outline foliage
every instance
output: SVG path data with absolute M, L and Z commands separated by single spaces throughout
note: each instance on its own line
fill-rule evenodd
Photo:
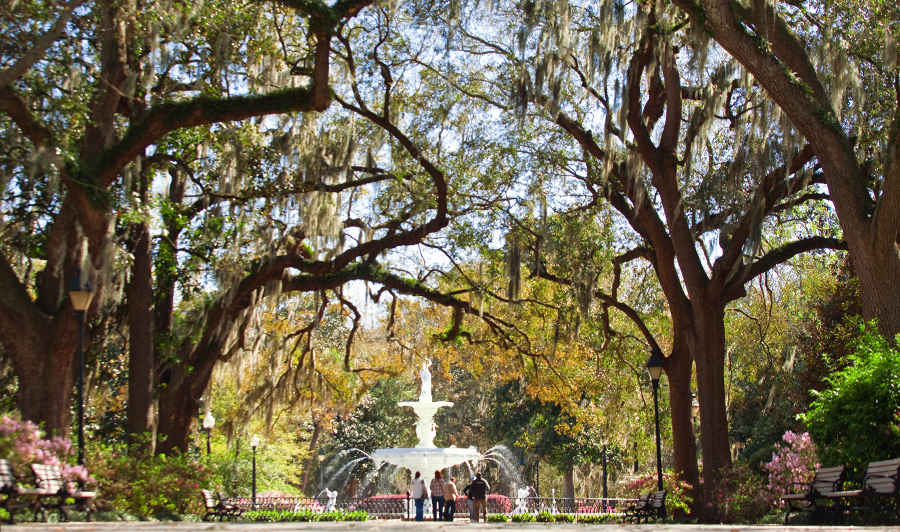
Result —
M 23 474 L 31 464 L 59 465 L 63 478 L 73 482 L 77 481 L 94 482 L 94 478 L 90 476 L 86 468 L 78 465 L 71 465 L 67 462 L 75 454 L 75 450 L 68 438 L 57 436 L 47 439 L 42 437 L 42 431 L 39 426 L 28 420 L 23 421 L 18 413 L 0 415 L 0 457 L 4 457 L 9 460 L 15 471 Z
M 816 469 L 821 466 L 817 462 L 815 445 L 812 441 L 808 433 L 796 434 L 788 430 L 782 438 L 786 445 L 776 444 L 771 461 L 762 465 L 764 469 L 768 474 L 768 488 L 762 493 L 762 497 L 769 505 L 783 506 L 781 496 L 787 492 L 792 484 L 812 482 Z
M 722 480 L 713 491 L 713 500 L 707 502 L 707 508 L 714 508 L 724 523 L 755 523 L 772 509 L 762 495 L 766 489 L 763 477 L 745 462 L 739 461 L 721 476 Z
M 574 523 L 576 520 L 576 516 L 571 514 L 556 514 L 555 518 L 555 522 L 560 523 Z
M 487 520 L 489 522 L 508 522 L 512 519 L 504 514 L 497 513 L 488 515 Z
M 900 350 L 874 331 L 871 325 L 857 344 L 849 366 L 833 374 L 826 379 L 829 388 L 818 394 L 809 411 L 803 417 L 817 446 L 820 460 L 824 466 L 844 465 L 852 469 L 859 469 L 869 462 L 900 456 L 900 427 L 897 422 L 900 411 Z
M 488 507 L 494 509 L 498 512 L 506 514 L 512 511 L 514 505 L 511 499 L 504 495 L 493 493 L 486 495 Z
M 536 516 L 532 515 L 528 513 L 522 513 L 511 516 L 511 522 L 537 522 Z
M 246 512 L 242 515 L 245 520 L 255 522 L 333 522 L 368 521 L 368 515 L 364 510 L 349 512 L 338 511 L 328 512 L 271 510 L 256 510 Z
M 547 522 L 551 523 L 556 522 L 556 514 L 548 511 L 543 511 L 538 513 L 535 517 L 535 522 Z
M 683 511 L 688 513 L 693 502 L 692 488 L 688 483 L 680 479 L 670 470 L 665 470 L 663 473 L 663 488 L 669 491 L 666 496 L 666 507 L 672 510 L 678 509 Z M 657 481 L 656 472 L 644 474 L 628 484 L 627 487 L 631 493 L 636 493 L 655 492 L 657 489 Z
M 611 513 L 607 513 L 605 514 L 594 514 L 578 515 L 577 520 L 579 523 L 588 524 L 600 524 L 615 523 L 621 520 L 621 516 Z
M 199 493 L 201 488 L 209 484 L 213 471 L 201 462 L 186 454 L 176 454 L 169 456 L 161 454 L 155 455 L 142 450 L 140 444 L 135 444 L 125 453 L 110 447 L 102 446 L 95 452 L 86 456 L 87 464 L 97 480 L 97 489 L 103 498 L 111 502 L 118 511 L 145 518 L 160 514 L 176 514 L 201 513 L 204 507 Z

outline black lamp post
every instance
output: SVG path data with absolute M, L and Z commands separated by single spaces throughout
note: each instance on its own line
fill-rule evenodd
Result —
M 325 452 L 323 448 L 320 448 L 318 452 L 318 457 L 320 473 L 320 487 L 323 487 L 323 477 L 324 467 L 323 463 L 325 459 Z
M 82 279 L 81 270 L 77 269 L 74 277 L 68 289 L 70 300 L 76 312 L 76 318 L 78 325 L 78 355 L 79 359 L 77 391 L 78 395 L 78 464 L 84 466 L 84 370 L 85 366 L 84 353 L 84 329 L 86 312 L 89 307 L 93 296 L 92 287 L 88 278 Z
M 207 452 L 208 458 L 211 453 L 210 438 L 211 431 L 215 424 L 215 420 L 211 414 L 212 413 L 207 412 L 203 420 L 202 425 L 207 434 Z
M 258 436 L 254 435 L 250 439 L 250 445 L 253 451 L 252 472 L 252 509 L 256 510 L 256 454 L 257 448 L 259 444 L 259 440 Z
M 659 380 L 662 372 L 662 361 L 661 354 L 657 348 L 652 348 L 650 356 L 646 364 L 648 372 L 651 378 L 654 395 L 655 425 L 656 433 L 657 476 L 657 486 L 658 490 L 663 490 L 661 459 L 661 448 L 659 418 L 658 397 Z

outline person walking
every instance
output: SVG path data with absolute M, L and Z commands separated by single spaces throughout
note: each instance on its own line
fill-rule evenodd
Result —
M 444 489 L 444 484 L 442 478 L 442 474 L 440 470 L 436 470 L 434 478 L 430 481 L 430 487 L 432 504 L 433 520 L 436 521 L 442 521 L 444 516 L 444 506 L 445 502 Z
M 455 483 L 455 477 L 451 477 L 449 482 L 444 485 L 444 495 L 445 499 L 444 514 L 444 520 L 452 522 L 454 520 L 454 516 L 456 509 L 456 502 L 459 492 Z
M 474 503 L 473 513 L 471 517 L 473 522 L 478 522 L 479 518 L 478 514 L 480 509 L 484 517 L 484 522 L 487 522 L 486 496 L 490 488 L 489 484 L 483 479 L 481 473 L 477 472 L 473 480 L 463 491 L 473 499 Z
M 417 521 L 424 521 L 424 503 L 428 496 L 428 490 L 423 479 L 420 472 L 416 471 L 409 490 L 408 494 L 414 501 L 416 510 L 415 519 Z

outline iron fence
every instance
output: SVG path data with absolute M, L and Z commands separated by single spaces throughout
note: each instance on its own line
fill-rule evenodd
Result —
M 415 514 L 414 500 L 404 495 L 383 495 L 370 497 L 257 497 L 255 502 L 250 498 L 233 498 L 228 501 L 246 511 L 252 510 L 290 512 L 308 512 L 319 513 L 337 511 L 346 512 L 365 511 L 371 519 L 411 519 Z M 502 514 L 511 516 L 526 513 L 534 515 L 541 513 L 583 515 L 614 514 L 625 508 L 632 499 L 602 498 L 572 498 L 536 497 L 516 498 L 494 495 L 489 495 L 487 501 L 487 510 L 489 514 Z M 461 496 L 457 502 L 455 519 L 468 518 L 469 514 L 466 498 Z M 431 500 L 427 498 L 425 506 L 426 520 L 431 518 Z

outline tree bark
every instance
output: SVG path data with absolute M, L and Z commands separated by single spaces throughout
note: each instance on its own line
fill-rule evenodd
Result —
M 126 289 L 128 302 L 129 338 L 129 367 L 127 421 L 129 443 L 140 443 L 145 450 L 152 451 L 153 445 L 152 422 L 154 389 L 154 341 L 153 281 L 150 231 L 148 222 L 137 223 L 133 228 L 136 237 L 132 253 L 134 257 L 130 280 Z M 141 439 L 144 434 L 151 435 L 147 440 Z
M 317 449 L 319 437 L 323 428 L 319 421 L 314 421 L 314 427 L 309 446 L 309 455 L 304 459 L 303 464 L 301 478 L 301 492 L 307 494 L 307 486 L 313 459 L 315 455 L 314 451 Z
M 703 497 L 700 489 L 698 460 L 696 443 L 691 415 L 691 403 L 692 399 L 691 380 L 693 363 L 688 346 L 683 342 L 685 334 L 677 332 L 685 330 L 676 325 L 675 344 L 672 352 L 667 358 L 667 363 L 664 368 L 669 388 L 669 397 L 673 442 L 673 467 L 675 475 L 693 487 L 694 503 L 691 508 L 691 515 L 698 515 L 698 511 L 702 507 Z
M 566 464 L 566 468 L 563 479 L 564 483 L 563 490 L 563 498 L 568 499 L 575 499 L 574 473 L 573 464 L 570 462 Z

